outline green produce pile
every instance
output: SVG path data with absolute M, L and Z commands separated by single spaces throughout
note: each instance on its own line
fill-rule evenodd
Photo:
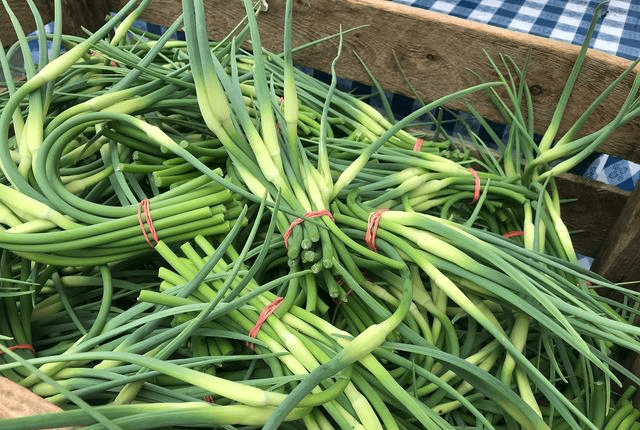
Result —
M 543 139 L 534 137 L 532 101 L 526 82 L 527 67 L 505 55 L 491 64 L 496 74 L 475 86 L 428 103 L 400 121 L 384 115 L 359 98 L 336 89 L 336 76 L 328 86 L 294 68 L 291 41 L 292 1 L 287 1 L 283 53 L 268 52 L 261 48 L 256 5 L 244 0 L 247 17 L 224 41 L 208 40 L 203 0 L 182 0 L 183 14 L 162 36 L 147 34 L 131 26 L 150 1 L 131 1 L 93 34 L 82 37 L 61 34 L 61 1 L 55 1 L 56 31 L 47 36 L 32 0 L 28 0 L 39 28 L 40 59 L 33 63 L 25 35 L 7 5 L 20 41 L 0 55 L 3 75 L 10 78 L 9 58 L 20 49 L 25 59 L 25 81 L 8 80 L 0 99 L 0 373 L 63 408 L 64 412 L 0 420 L 1 430 L 76 427 L 113 430 L 222 428 L 227 429 L 554 429 L 639 429 L 640 411 L 630 402 L 640 378 L 621 366 L 620 354 L 640 351 L 637 294 L 580 267 L 560 213 L 560 200 L 554 178 L 583 160 L 620 125 L 640 115 L 637 73 L 626 102 L 604 128 L 587 135 L 578 133 L 598 104 L 631 72 L 636 62 L 608 88 L 564 135 L 557 130 L 600 12 L 597 8 L 589 33 Z M 435 110 L 475 92 L 485 92 L 502 112 L 510 132 L 505 143 L 476 115 L 493 139 L 491 150 L 476 135 L 474 151 L 462 150 L 441 129 Z M 407 132 L 427 117 L 440 139 Z M 613 290 L 624 297 L 619 303 L 598 294 Z M 183 27 L 186 41 L 170 38 Z

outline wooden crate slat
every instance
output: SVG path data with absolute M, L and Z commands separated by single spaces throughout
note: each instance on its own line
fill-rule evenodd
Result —
M 60 412 L 61 408 L 49 402 L 32 392 L 28 389 L 4 377 L 0 376 L 0 419 L 27 416 L 51 412 Z M 67 428 L 59 430 L 70 430 Z
M 36 28 L 35 20 L 32 15 L 27 2 L 18 0 L 10 0 L 8 3 L 12 11 L 18 18 L 23 28 L 23 31 L 27 34 Z M 0 36 L 4 47 L 10 46 L 17 40 L 14 28 L 9 16 L 4 7 L 0 7 Z M 44 22 L 48 22 L 52 20 L 53 16 L 53 11 L 52 4 L 46 1 L 38 1 L 36 4 Z
M 109 0 L 92 0 L 88 2 L 79 0 L 61 0 L 62 8 L 62 20 L 63 32 L 67 34 L 80 35 L 85 34 L 83 28 L 93 31 L 101 26 L 112 7 Z M 8 4 L 19 19 L 27 34 L 35 30 L 36 26 L 31 12 L 25 0 L 8 0 Z M 4 47 L 13 44 L 16 40 L 15 32 L 4 7 L 0 7 L 0 36 Z M 33 0 L 45 24 L 52 21 L 54 17 L 54 11 L 53 0 Z
M 619 189 L 611 185 L 586 179 L 578 175 L 572 174 L 566 174 L 557 178 L 556 182 L 561 196 L 565 199 L 574 200 L 562 204 L 562 217 L 572 234 L 572 240 L 576 250 L 588 256 L 595 257 L 604 242 L 610 229 L 616 222 L 631 193 Z
M 631 194 L 616 221 L 610 229 L 597 254 L 592 268 L 602 275 L 615 282 L 632 281 L 640 281 L 640 266 L 639 262 L 640 256 L 640 187 L 637 187 Z M 639 289 L 637 284 L 634 289 Z

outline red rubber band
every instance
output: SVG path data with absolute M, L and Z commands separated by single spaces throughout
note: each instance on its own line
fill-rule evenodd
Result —
M 100 53 L 96 51 L 91 50 L 89 53 L 90 56 L 95 57 L 101 57 L 104 56 Z M 109 66 L 114 68 L 119 66 L 119 64 L 114 60 L 109 60 Z
M 475 204 L 478 200 L 480 196 L 480 179 L 478 173 L 472 168 L 468 168 L 468 169 L 473 176 L 475 181 L 474 186 L 474 191 L 473 198 L 471 202 L 471 204 Z
M 259 315 L 255 324 L 248 334 L 251 337 L 255 339 L 257 336 L 262 326 L 268 317 L 277 309 L 284 299 L 284 297 L 278 297 L 266 306 Z M 251 343 L 246 343 L 248 347 L 253 350 L 255 345 Z
M 35 349 L 32 345 L 28 344 L 18 344 L 7 348 L 11 351 L 20 350 L 28 350 L 35 354 Z M 6 353 L 4 351 L 0 351 L 0 355 L 2 355 Z
M 415 143 L 412 150 L 418 152 L 421 151 L 424 140 L 421 138 L 417 138 Z
M 288 241 L 292 233 L 294 227 L 303 222 L 303 218 L 296 218 L 289 226 L 284 234 L 283 239 L 284 237 L 284 242 L 285 248 L 288 248 Z
M 283 236 L 285 248 L 288 248 L 288 241 L 292 233 L 294 227 L 303 222 L 305 218 L 296 218 L 289 226 Z M 332 221 L 336 222 L 333 216 L 330 211 L 326 210 L 321 210 L 315 211 L 305 213 L 304 216 L 306 218 L 311 218 L 323 216 L 325 215 L 330 217 Z
M 516 230 L 517 231 L 512 231 L 504 233 L 503 236 L 503 237 L 507 238 L 523 236 L 525 234 L 524 231 L 520 231 Z
M 213 396 L 211 395 L 207 395 L 203 397 L 203 400 L 208 403 L 215 403 L 215 400 Z
M 152 220 L 150 210 L 150 203 L 149 199 L 143 199 L 140 203 L 138 207 L 138 213 L 137 213 L 139 225 L 145 239 L 151 248 L 154 248 L 159 241 L 159 239 Z M 152 238 L 155 242 L 155 244 L 151 242 L 145 228 L 143 219 L 142 218 L 142 213 L 144 213 L 145 219 L 149 229 Z
M 370 249 L 375 252 L 377 252 L 377 249 L 375 245 L 378 227 L 380 219 L 383 213 L 389 210 L 388 208 L 381 208 L 371 213 L 368 218 L 368 223 L 367 230 L 365 236 L 365 241 Z

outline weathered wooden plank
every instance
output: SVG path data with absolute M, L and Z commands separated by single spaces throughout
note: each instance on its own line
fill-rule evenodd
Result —
M 577 46 L 485 25 L 383 0 L 294 0 L 294 46 L 348 29 L 366 26 L 345 36 L 343 54 L 336 70 L 341 77 L 368 83 L 368 78 L 352 52 L 358 52 L 387 91 L 411 95 L 394 58 L 394 53 L 422 99 L 432 100 L 479 82 L 469 70 L 480 73 L 488 79 L 491 75 L 484 49 L 497 61 L 499 54 L 509 54 L 521 65 L 530 53 L 528 82 L 534 95 L 536 130 L 541 132 L 550 120 L 554 106 L 579 50 Z M 591 50 L 584 64 L 584 69 L 575 88 L 562 129 L 571 124 L 598 93 L 628 65 L 629 61 L 600 52 Z M 240 1 L 211 0 L 206 2 L 208 13 L 208 31 L 214 39 L 223 38 L 245 15 Z M 601 151 L 633 161 L 640 161 L 640 120 L 624 126 L 602 145 Z M 268 50 L 281 51 L 284 0 L 269 0 L 269 10 L 259 16 L 262 42 Z M 299 53 L 296 57 L 297 63 L 327 72 L 336 52 L 337 40 L 332 40 Z M 615 111 L 622 103 L 632 82 L 628 78 L 596 112 L 583 131 L 592 132 L 611 120 Z M 153 0 L 142 18 L 167 26 L 180 12 L 180 2 L 172 0 Z M 499 120 L 497 112 L 483 94 L 469 97 L 487 119 Z M 114 8 L 125 0 L 112 0 Z M 451 107 L 460 108 L 460 103 L 453 103 Z
M 616 221 L 611 227 L 596 256 L 593 267 L 596 271 L 614 282 L 640 281 L 640 267 L 638 260 L 640 253 L 640 187 L 637 187 L 631 194 Z M 635 285 L 634 288 L 639 289 L 640 285 Z
M 109 0 L 94 0 L 90 1 L 78 0 L 61 0 L 62 10 L 62 20 L 63 32 L 67 34 L 78 35 L 84 34 L 83 27 L 89 30 L 94 30 L 104 23 L 107 15 L 112 8 Z M 36 29 L 35 21 L 27 2 L 23 0 L 8 0 L 9 5 L 14 13 L 19 19 L 26 34 Z M 0 36 L 3 46 L 8 46 L 16 41 L 15 32 L 4 7 L 0 7 Z M 54 16 L 54 0 L 33 0 L 44 23 L 52 22 Z
M 23 0 L 9 0 L 8 3 L 12 11 L 18 18 L 23 28 L 24 32 L 28 34 L 36 28 L 36 24 L 27 2 Z M 7 12 L 4 7 L 0 7 L 0 36 L 3 46 L 9 46 L 14 43 L 17 39 L 13 25 Z M 53 17 L 53 13 L 52 2 L 44 0 L 40 0 L 35 2 L 42 17 L 44 23 L 51 21 Z
M 594 257 L 603 244 L 612 225 L 614 225 L 627 201 L 630 193 L 600 182 L 589 180 L 574 174 L 566 174 L 557 178 L 558 190 L 563 199 L 574 199 L 576 200 L 562 204 L 562 217 L 572 234 L 573 243 L 576 250 L 588 256 Z
M 61 408 L 45 400 L 28 389 L 4 377 L 0 377 L 0 419 L 5 418 L 12 418 L 40 414 L 50 412 L 56 412 L 61 411 Z M 58 429 L 62 430 L 68 429 Z
M 64 33 L 77 35 L 86 34 L 83 28 L 94 31 L 105 23 L 106 15 L 113 9 L 109 0 L 93 0 L 89 1 L 75 0 L 62 0 L 62 10 L 63 14 L 62 23 Z

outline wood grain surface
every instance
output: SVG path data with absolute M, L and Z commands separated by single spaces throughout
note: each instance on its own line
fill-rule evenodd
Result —
M 112 8 L 109 0 L 61 0 L 62 10 L 62 22 L 63 32 L 67 34 L 78 35 L 86 34 L 85 29 L 93 31 L 103 24 L 107 15 Z M 13 12 L 19 19 L 25 35 L 36 29 L 35 21 L 27 2 L 23 0 L 8 0 L 8 4 Z M 15 31 L 4 7 L 0 7 L 0 36 L 3 46 L 7 47 L 16 41 Z M 54 0 L 33 0 L 44 23 L 52 22 L 54 18 Z
M 607 239 L 609 231 L 619 218 L 622 210 L 629 198 L 630 193 L 600 182 L 588 180 L 575 174 L 566 174 L 557 178 L 556 182 L 561 196 L 569 201 L 561 205 L 561 215 L 567 226 L 572 233 L 572 240 L 576 250 L 588 256 L 595 257 Z M 637 253 L 631 253 L 633 259 L 638 258 Z
M 0 419 L 33 415 L 51 412 L 57 412 L 62 410 L 59 407 L 52 404 L 16 383 L 4 377 L 0 377 Z M 51 429 L 54 430 L 69 430 L 67 429 Z
M 579 46 L 502 29 L 429 11 L 382 0 L 294 0 L 293 45 L 298 46 L 346 30 L 367 26 L 344 35 L 343 55 L 338 63 L 337 74 L 348 79 L 368 83 L 369 79 L 354 54 L 359 55 L 387 91 L 412 96 L 398 63 L 420 97 L 425 100 L 433 100 L 479 82 L 473 71 L 490 80 L 492 76 L 486 55 L 498 60 L 500 54 L 509 55 L 520 65 L 529 60 L 528 84 L 534 99 L 536 131 L 543 132 L 549 122 L 558 99 L 579 51 Z M 563 215 L 569 227 L 575 231 L 574 242 L 579 251 L 594 257 L 619 216 L 629 194 L 615 188 L 566 174 L 558 183 L 563 197 L 578 199 L 573 203 L 564 205 Z M 561 131 L 569 127 L 599 93 L 629 65 L 629 61 L 590 49 L 562 122 Z M 207 0 L 208 32 L 214 40 L 224 37 L 246 15 L 239 2 Z M 640 121 L 636 120 L 623 126 L 600 146 L 599 151 L 640 163 Z M 259 15 L 262 44 L 271 51 L 281 52 L 284 0 L 269 0 L 269 10 Z M 626 97 L 632 80 L 629 76 L 595 112 L 583 130 L 583 134 L 598 130 L 610 121 Z M 334 39 L 300 52 L 295 59 L 298 64 L 327 72 L 336 53 L 338 41 Z M 143 16 L 145 20 L 167 26 L 181 13 L 179 2 L 168 0 L 154 0 Z M 469 97 L 484 117 L 500 122 L 500 117 L 489 100 L 482 93 Z M 627 224 L 628 234 L 637 234 L 640 226 Z M 111 0 L 113 8 L 123 4 L 123 0 Z M 619 248 L 611 250 L 611 258 L 616 259 Z M 608 235 L 611 244 L 620 235 Z M 462 108 L 458 102 L 449 107 Z
M 22 0 L 8 0 L 11 11 L 17 16 L 25 34 L 27 34 L 36 29 L 35 21 L 26 1 Z M 9 46 L 15 42 L 17 38 L 13 25 L 5 8 L 0 6 L 0 37 L 2 41 L 3 47 Z M 36 5 L 44 23 L 51 21 L 54 15 L 52 5 L 49 1 L 39 0 Z
M 632 192 L 616 221 L 610 229 L 602 245 L 596 255 L 596 259 L 593 266 L 594 270 L 611 280 L 615 282 L 640 281 L 640 265 L 638 261 L 640 254 L 640 227 L 638 226 L 640 218 L 640 187 Z M 640 290 L 640 284 L 635 284 L 633 289 Z

